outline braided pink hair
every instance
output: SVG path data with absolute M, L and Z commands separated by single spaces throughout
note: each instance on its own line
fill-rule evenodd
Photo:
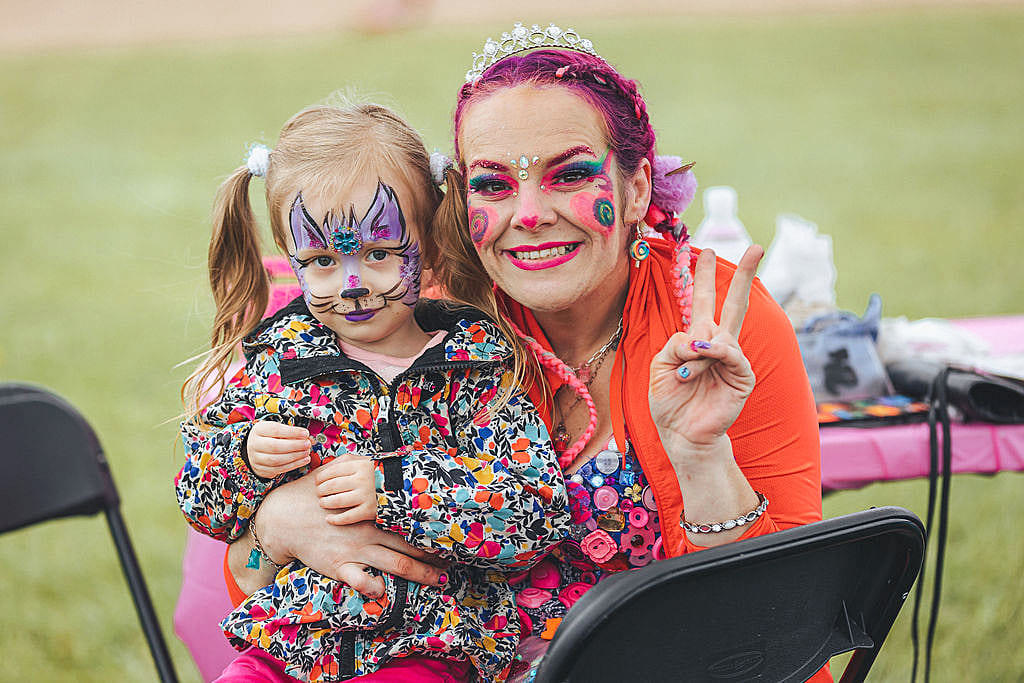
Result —
M 546 349 L 533 337 L 528 335 L 512 322 L 508 321 L 510 325 L 536 357 L 541 364 L 553 371 L 580 396 L 587 406 L 589 414 L 589 422 L 587 427 L 577 440 L 568 448 L 558 455 L 559 464 L 564 469 L 569 466 L 590 440 L 597 426 L 597 414 L 596 407 L 587 387 L 575 374 L 570 367 L 554 354 Z

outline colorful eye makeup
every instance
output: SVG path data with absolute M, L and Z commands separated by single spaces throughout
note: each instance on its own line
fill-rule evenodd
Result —
M 479 195 L 491 199 L 502 199 L 511 195 L 515 195 L 518 189 L 518 184 L 511 176 L 499 173 L 485 173 L 471 178 L 468 183 L 469 193 Z
M 573 189 L 589 181 L 594 181 L 602 191 L 612 192 L 610 175 L 611 155 L 609 148 L 601 158 L 596 160 L 579 159 L 553 168 L 541 178 L 541 189 L 548 191 L 555 189 Z

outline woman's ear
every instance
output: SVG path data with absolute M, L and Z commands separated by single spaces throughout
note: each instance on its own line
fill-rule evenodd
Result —
M 623 220 L 626 225 L 632 225 L 643 219 L 646 215 L 650 204 L 652 188 L 652 168 L 649 160 L 645 157 L 641 159 L 637 169 L 626 182 L 624 190 Z

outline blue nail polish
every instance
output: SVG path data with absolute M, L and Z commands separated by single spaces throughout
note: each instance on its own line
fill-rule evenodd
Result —
M 677 369 L 678 376 L 682 379 L 686 379 L 690 376 L 690 372 L 689 368 L 685 366 L 682 366 Z
M 702 341 L 696 340 L 691 343 L 691 348 L 695 351 L 711 349 L 711 344 L 707 341 Z

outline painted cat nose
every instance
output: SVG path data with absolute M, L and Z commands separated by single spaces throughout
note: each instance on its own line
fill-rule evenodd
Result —
M 340 298 L 357 299 L 369 295 L 369 290 L 366 288 L 351 288 L 342 291 L 340 294 Z

